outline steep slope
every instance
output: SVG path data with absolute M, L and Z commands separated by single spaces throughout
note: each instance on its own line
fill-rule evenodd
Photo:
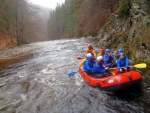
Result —
M 111 48 L 123 48 L 125 51 L 128 57 L 138 62 L 143 61 L 148 61 L 150 58 L 150 13 L 150 1 L 148 0 L 136 0 L 132 1 L 128 0 L 122 0 L 119 7 L 113 15 L 111 16 L 107 22 L 100 31 L 98 36 L 96 42 L 98 41 L 98 46 L 102 47 Z

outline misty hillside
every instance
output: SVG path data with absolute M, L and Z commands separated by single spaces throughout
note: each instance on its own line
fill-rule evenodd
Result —
M 49 33 L 50 39 L 76 37 L 83 36 L 87 36 L 91 35 L 94 36 L 98 34 L 98 32 L 103 25 L 107 22 L 107 18 L 115 11 L 119 4 L 119 0 L 65 0 L 65 2 L 64 4 L 60 6 L 58 5 L 55 10 L 56 11 L 51 11 L 49 25 Z
M 50 9 L 40 7 L 33 4 L 28 3 L 28 1 L 26 0 L 1 0 L 0 3 L 0 39 L 1 43 L 0 44 L 0 48 L 7 46 L 14 45 L 19 45 L 28 43 L 32 42 L 48 40 L 47 29 L 49 15 Z
M 49 28 L 49 35 L 50 39 L 55 39 L 66 38 L 86 36 L 91 36 L 96 37 L 95 40 L 95 44 L 100 47 L 105 48 L 117 48 L 115 49 L 123 48 L 125 51 L 128 57 L 138 62 L 143 61 L 147 62 L 150 57 L 150 5 L 150 1 L 148 0 L 93 0 L 65 0 L 65 3 L 61 6 L 57 6 L 56 10 L 55 11 L 51 11 L 50 15 Z

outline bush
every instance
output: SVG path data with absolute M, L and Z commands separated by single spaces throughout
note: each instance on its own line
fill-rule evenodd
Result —
M 117 11 L 117 15 L 119 15 L 119 17 L 129 16 L 130 14 L 131 5 L 129 1 L 124 2 L 126 3 L 121 4 Z

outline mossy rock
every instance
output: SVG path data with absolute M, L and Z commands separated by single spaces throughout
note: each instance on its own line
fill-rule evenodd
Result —
M 145 77 L 147 78 L 146 79 L 149 81 L 150 81 L 150 76 L 149 75 Z M 150 74 L 150 72 L 148 73 Z
M 150 64 L 150 59 L 146 60 L 146 62 L 149 66 Z

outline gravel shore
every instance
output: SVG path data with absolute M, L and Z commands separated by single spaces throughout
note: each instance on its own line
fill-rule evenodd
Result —
M 40 45 L 36 44 L 25 44 L 27 45 L 22 45 L 17 47 L 13 47 L 9 48 L 11 47 L 5 49 L 1 51 L 0 52 L 0 59 L 4 59 L 12 57 L 19 54 L 24 53 L 29 51 L 40 47 Z

